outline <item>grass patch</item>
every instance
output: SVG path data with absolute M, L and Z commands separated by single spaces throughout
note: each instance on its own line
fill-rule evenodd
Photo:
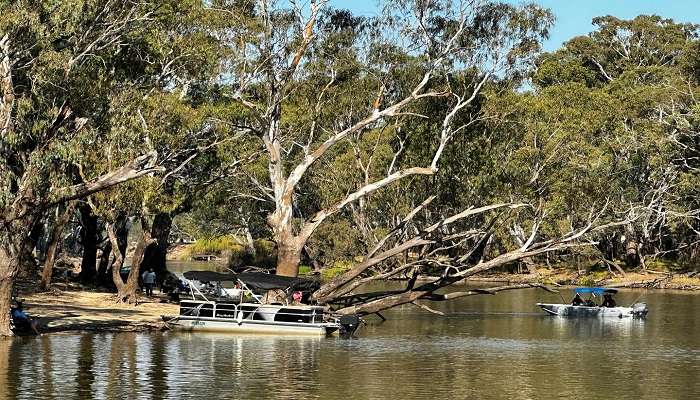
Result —
M 198 239 L 193 245 L 189 247 L 189 255 L 212 254 L 220 255 L 224 252 L 228 251 L 236 253 L 245 251 L 245 248 L 232 237 L 230 236 L 221 236 L 221 237 Z
M 299 275 L 307 275 L 311 274 L 312 270 L 310 266 L 306 265 L 300 265 L 299 268 Z
M 324 268 L 321 272 L 321 276 L 322 280 L 329 280 L 341 274 L 346 272 L 351 269 L 355 265 L 350 261 L 336 261 L 332 266 Z

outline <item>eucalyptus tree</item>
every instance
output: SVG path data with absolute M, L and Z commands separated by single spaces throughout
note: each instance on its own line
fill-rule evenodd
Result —
M 323 285 L 313 296 L 320 303 L 337 305 L 339 313 L 371 313 L 400 304 L 443 300 L 480 293 L 472 291 L 442 295 L 435 292 L 459 279 L 507 263 L 549 253 L 598 248 L 604 253 L 606 240 L 612 233 L 623 239 L 628 266 L 644 260 L 644 252 L 669 252 L 668 242 L 673 239 L 683 247 L 697 242 L 697 206 L 694 195 L 697 184 L 697 52 L 697 27 L 643 15 L 629 22 L 607 17 L 594 19 L 600 28 L 586 37 L 572 39 L 562 50 L 540 57 L 533 79 L 533 91 L 513 90 L 506 80 L 489 85 L 476 111 L 486 134 L 473 137 L 455 153 L 473 160 L 482 155 L 486 160 L 484 169 L 467 165 L 466 173 L 452 176 L 460 179 L 459 190 L 472 195 L 479 192 L 486 199 L 517 199 L 525 204 L 503 204 L 471 209 L 442 218 L 433 225 L 426 224 L 429 219 L 416 217 L 429 209 L 425 202 L 415 208 L 352 268 Z M 442 276 L 434 282 L 418 285 L 412 279 L 405 289 L 387 292 L 352 294 L 361 284 L 422 268 L 431 263 L 444 269 Z M 489 243 L 497 236 L 517 236 L 515 243 L 500 246 L 495 256 L 486 252 Z M 375 267 L 407 250 L 416 252 L 411 258 L 382 269 Z M 507 208 L 516 210 L 504 219 L 493 213 Z M 514 289 L 528 285 L 509 285 L 486 292 Z M 475 150 L 480 143 L 488 143 L 488 149 Z M 408 153 L 419 154 L 413 146 L 407 145 Z M 436 186 L 437 195 L 444 186 Z
M 224 155 L 222 149 L 225 143 L 236 140 L 239 133 L 222 119 L 224 113 L 217 104 L 193 103 L 191 95 L 183 95 L 177 91 L 168 90 L 152 93 L 140 100 L 132 102 L 118 112 L 113 126 L 114 140 L 129 142 L 152 148 L 160 154 L 159 164 L 163 170 L 162 175 L 149 177 L 94 195 L 90 200 L 93 212 L 105 221 L 111 248 L 116 260 L 112 270 L 112 279 L 118 291 L 117 300 L 135 302 L 138 277 L 142 265 L 157 269 L 157 274 L 162 280 L 165 276 L 165 257 L 172 218 L 192 207 L 197 197 L 205 195 L 217 181 L 235 175 L 238 168 L 245 160 L 231 159 L 229 154 Z M 140 226 L 140 233 L 131 263 L 131 271 L 125 283 L 118 272 L 125 255 L 118 244 L 117 231 L 127 218 Z M 163 258 L 161 263 L 156 263 L 154 253 Z M 128 115 L 139 115 L 132 119 Z M 207 68 L 207 75 L 213 69 Z
M 694 162 L 697 157 L 697 125 L 693 120 L 699 86 L 691 68 L 698 43 L 698 25 L 676 23 L 656 16 L 640 16 L 628 21 L 608 16 L 593 19 L 597 29 L 589 35 L 571 39 L 558 51 L 541 56 L 533 78 L 534 92 L 497 98 L 492 107 L 501 110 L 501 121 L 513 121 L 519 148 L 512 148 L 511 166 L 514 178 L 537 199 L 545 200 L 552 220 L 578 219 L 585 215 L 592 202 L 607 203 L 607 219 L 623 222 L 619 228 L 600 233 L 602 256 L 609 261 L 624 248 L 627 265 L 634 267 L 644 262 L 644 254 L 664 253 L 687 241 L 682 236 L 696 237 L 692 230 L 696 225 L 697 203 L 683 191 L 698 177 Z
M 384 16 L 374 19 L 357 18 L 347 12 L 329 9 L 325 1 L 311 1 L 305 9 L 293 2 L 290 8 L 277 7 L 271 1 L 260 1 L 250 10 L 254 23 L 237 34 L 237 53 L 231 67 L 232 98 L 248 110 L 246 122 L 264 150 L 267 161 L 267 182 L 255 179 L 261 195 L 270 200 L 271 208 L 267 221 L 277 246 L 277 275 L 296 276 L 304 245 L 325 220 L 368 195 L 409 177 L 432 176 L 439 170 L 441 157 L 451 140 L 464 126 L 455 124 L 455 116 L 472 103 L 487 82 L 496 77 L 513 74 L 523 69 L 534 54 L 552 19 L 549 13 L 533 5 L 518 8 L 504 4 L 473 0 L 457 1 L 397 1 L 386 4 Z M 429 117 L 440 121 L 432 136 L 432 154 L 425 164 L 385 166 L 386 173 L 343 195 L 327 206 L 304 215 L 295 211 L 302 202 L 300 188 L 311 170 L 323 167 L 320 160 L 351 138 L 389 126 L 397 130 L 404 121 L 424 116 L 414 114 L 417 105 L 434 98 L 446 98 L 445 107 Z
M 175 75 L 188 59 L 199 56 L 176 50 L 187 47 L 171 39 L 164 30 L 189 17 L 191 12 L 201 9 L 201 2 L 103 0 L 58 2 L 18 0 L 1 3 L 0 8 L 0 118 L 2 129 L 0 136 L 0 334 L 10 334 L 8 312 L 14 279 L 21 262 L 22 247 L 31 228 L 48 208 L 59 203 L 80 198 L 130 180 L 160 171 L 163 167 L 157 166 L 157 152 L 147 147 L 135 148 L 126 136 L 118 144 L 110 138 L 115 113 L 133 100 L 142 98 L 153 90 L 169 85 Z

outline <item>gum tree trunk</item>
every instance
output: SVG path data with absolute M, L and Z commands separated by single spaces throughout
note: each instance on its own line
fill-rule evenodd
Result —
M 146 250 L 157 241 L 151 237 L 151 228 L 147 222 L 146 216 L 141 218 L 142 230 L 142 235 L 138 242 L 132 259 L 131 268 L 126 283 L 119 287 L 117 297 L 119 301 L 132 304 L 136 304 L 138 299 L 137 296 L 136 291 L 138 287 L 138 279 L 140 275 L 141 266 L 143 263 Z M 122 277 L 117 273 L 120 282 Z
M 11 336 L 12 334 L 10 327 L 10 314 L 9 312 L 14 279 L 17 271 L 17 267 L 6 243 L 0 243 L 0 328 L 0 336 Z M 7 238 L 2 238 L 3 242 L 7 240 Z
M 11 336 L 10 323 L 10 309 L 15 277 L 17 276 L 21 260 L 23 240 L 27 238 L 33 218 L 29 217 L 7 223 L 0 227 L 0 336 Z
M 268 223 L 272 230 L 277 249 L 277 258 L 276 275 L 292 277 L 296 277 L 298 274 L 302 251 L 307 239 L 299 235 L 295 235 L 292 224 L 293 210 L 291 199 L 291 195 L 284 194 L 277 203 L 276 211 L 268 217 Z
M 57 251 L 62 239 L 62 233 L 65 226 L 68 222 L 73 213 L 75 203 L 71 202 L 55 222 L 49 240 L 46 257 L 44 262 L 40 284 L 39 286 L 40 290 L 45 291 L 49 289 L 50 285 Z
M 97 249 L 97 238 L 98 230 L 97 217 L 93 214 L 90 206 L 84 202 L 79 207 L 81 228 L 80 235 L 83 251 L 81 263 L 81 270 L 78 276 L 79 281 L 85 284 L 95 284 L 97 271 L 96 265 Z
M 167 272 L 166 263 L 167 252 L 169 244 L 169 238 L 172 225 L 172 216 L 168 213 L 159 213 L 155 215 L 151 229 L 150 236 L 155 242 L 153 245 L 146 247 L 143 262 L 143 268 L 153 268 L 158 281 L 162 281 L 165 277 Z
M 303 243 L 299 243 L 298 237 L 292 237 L 285 240 L 278 241 L 277 246 L 277 264 L 276 275 L 295 277 L 298 275 L 299 266 L 301 258 L 301 254 L 303 247 Z
M 124 283 L 120 275 L 120 270 L 123 264 L 124 260 L 124 254 L 122 251 L 117 235 L 117 231 L 114 223 L 108 222 L 106 226 L 107 233 L 110 240 L 111 246 L 112 251 L 114 255 L 114 260 L 112 266 L 112 279 L 118 293 L 122 290 Z

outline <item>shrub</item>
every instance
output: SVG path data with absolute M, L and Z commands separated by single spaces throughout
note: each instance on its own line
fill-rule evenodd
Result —
M 299 275 L 307 275 L 311 274 L 312 270 L 310 266 L 306 265 L 300 265 L 299 268 Z
M 212 254 L 221 255 L 225 251 L 231 251 L 232 253 L 244 251 L 244 247 L 231 236 L 220 236 L 222 237 L 198 239 L 189 249 L 189 255 L 206 254 Z
M 351 261 L 341 260 L 340 261 L 336 261 L 333 265 L 325 268 L 321 271 L 321 276 L 322 280 L 329 280 L 351 269 L 354 265 Z

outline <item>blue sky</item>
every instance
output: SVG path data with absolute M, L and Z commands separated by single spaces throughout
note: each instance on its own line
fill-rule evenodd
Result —
M 691 22 L 700 24 L 700 0 L 534 0 L 534 2 L 552 10 L 557 18 L 555 25 L 551 31 L 551 38 L 544 44 L 545 50 L 553 50 L 561 46 L 561 44 L 572 37 L 585 34 L 594 29 L 590 22 L 594 16 L 610 15 L 624 19 L 632 18 L 640 14 L 656 14 L 666 18 L 671 18 L 679 22 Z M 346 8 L 363 15 L 374 15 L 378 14 L 377 0 L 331 0 L 331 4 L 337 8 Z M 511 3 L 522 3 L 524 0 L 505 0 Z

